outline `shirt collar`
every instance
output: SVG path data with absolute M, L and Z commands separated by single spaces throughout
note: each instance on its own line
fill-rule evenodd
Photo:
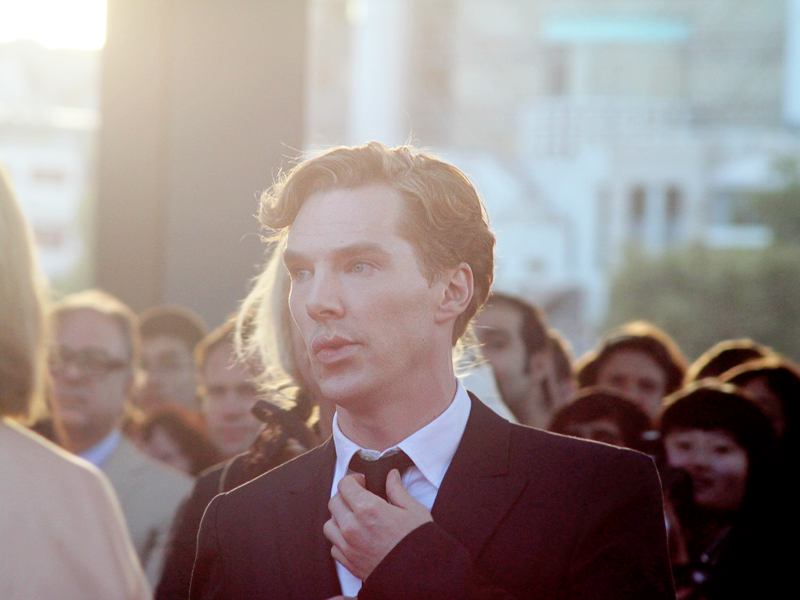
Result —
M 92 447 L 78 454 L 80 457 L 96 466 L 99 469 L 117 448 L 121 440 L 121 434 L 120 430 L 115 428 L 102 440 Z
M 348 466 L 353 455 L 360 451 L 377 458 L 398 449 L 403 450 L 429 482 L 438 489 L 460 442 L 471 410 L 471 401 L 461 382 L 457 380 L 457 388 L 453 400 L 445 411 L 435 419 L 396 445 L 382 452 L 361 448 L 342 433 L 338 425 L 338 415 L 334 415 L 333 424 L 333 439 L 337 455 L 336 472 L 347 473 Z

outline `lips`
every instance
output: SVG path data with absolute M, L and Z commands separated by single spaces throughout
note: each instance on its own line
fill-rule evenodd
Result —
M 312 354 L 318 361 L 328 364 L 334 363 L 349 357 L 355 350 L 358 345 L 358 343 L 338 335 L 331 336 L 323 335 L 318 335 L 313 340 L 311 346 Z

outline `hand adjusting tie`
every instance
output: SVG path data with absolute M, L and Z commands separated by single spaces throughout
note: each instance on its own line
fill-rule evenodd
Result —
M 384 500 L 388 500 L 386 492 L 386 479 L 391 469 L 398 469 L 401 476 L 409 468 L 414 465 L 413 461 L 401 450 L 377 459 L 370 459 L 356 452 L 350 462 L 349 467 L 352 471 L 364 474 L 366 481 L 366 489 L 372 493 L 378 495 Z

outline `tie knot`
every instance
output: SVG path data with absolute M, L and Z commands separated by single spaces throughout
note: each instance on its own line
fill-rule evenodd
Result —
M 386 479 L 389 472 L 393 469 L 398 469 L 401 475 L 415 463 L 401 450 L 390 454 L 386 455 L 378 459 L 372 459 L 362 456 L 359 452 L 354 455 L 350 462 L 349 468 L 353 471 L 361 473 L 365 476 L 367 490 L 387 500 L 386 487 Z

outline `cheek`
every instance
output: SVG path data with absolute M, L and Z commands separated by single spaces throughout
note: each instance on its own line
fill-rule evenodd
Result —
M 748 467 L 746 458 L 736 457 L 731 457 L 720 461 L 714 468 L 719 474 L 731 487 L 744 487 L 747 477 L 748 471 Z
M 670 448 L 668 445 L 666 450 L 667 456 L 667 461 L 670 467 L 677 468 L 682 468 L 686 466 L 687 460 L 687 455 L 684 453 L 677 450 Z

